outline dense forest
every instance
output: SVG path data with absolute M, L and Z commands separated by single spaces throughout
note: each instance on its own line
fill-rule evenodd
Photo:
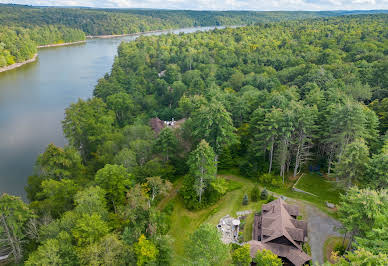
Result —
M 36 26 L 53 25 L 61 25 L 82 30 L 88 35 L 103 35 L 135 33 L 155 30 L 175 28 L 205 26 L 234 25 L 245 25 L 260 22 L 269 22 L 318 17 L 335 16 L 354 13 L 357 11 L 327 12 L 265 12 L 243 11 L 229 11 L 225 12 L 211 11 L 169 10 L 127 9 L 103 9 L 81 8 L 58 8 L 38 7 L 15 5 L 0 5 L 0 24 L 7 25 L 29 27 L 32 25 Z
M 55 26 L 51 25 L 42 27 L 36 26 L 28 28 L 16 27 L 0 26 L 0 67 L 11 65 L 15 63 L 22 62 L 31 58 L 37 53 L 37 46 L 52 44 L 66 43 L 85 40 L 85 35 L 81 30 L 69 28 L 64 26 Z
M 263 23 L 243 27 L 188 34 L 140 37 L 132 42 L 121 44 L 111 72 L 99 80 L 92 98 L 74 103 L 66 109 L 63 130 L 70 145 L 63 148 L 50 144 L 37 160 L 34 174 L 29 177 L 26 190 L 31 203 L 27 205 L 18 198 L 4 194 L 0 197 L 2 248 L 10 253 L 14 262 L 24 261 L 28 265 L 168 265 L 174 264 L 173 240 L 169 235 L 174 204 L 160 205 L 171 189 L 173 183 L 180 180 L 179 199 L 187 209 L 199 210 L 212 205 L 225 195 L 231 185 L 216 173 L 221 169 L 238 169 L 239 173 L 269 188 L 282 187 L 287 179 L 313 168 L 330 177 L 344 191 L 338 211 L 338 216 L 349 239 L 346 256 L 338 259 L 337 265 L 383 265 L 387 261 L 388 217 L 388 139 L 386 134 L 388 126 L 388 15 L 377 14 Z M 249 265 L 251 259 L 242 248 L 229 247 L 220 241 L 215 227 L 203 224 L 186 240 L 184 260 L 187 265 L 225 265 L 232 260 L 235 265 Z M 279 265 L 279 259 L 270 254 L 265 254 L 255 260 Z M 170 126 L 163 127 L 164 121 L 174 121 Z
M 63 8 L 34 7 L 18 5 L 0 4 L 0 67 L 22 62 L 31 58 L 37 53 L 34 46 L 72 42 L 84 40 L 86 35 L 103 35 L 126 34 L 167 29 L 202 26 L 237 25 L 244 25 L 256 23 L 328 16 L 337 16 L 341 14 L 350 12 L 260 12 L 240 11 L 224 12 L 190 11 L 146 10 L 120 9 Z

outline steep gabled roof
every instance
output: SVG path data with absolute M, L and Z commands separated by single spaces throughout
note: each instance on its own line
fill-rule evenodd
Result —
M 297 206 L 289 205 L 285 203 L 283 199 L 279 198 L 271 202 L 262 206 L 262 235 L 261 240 L 263 243 L 267 243 L 279 238 L 284 237 L 297 249 L 302 250 L 302 248 L 296 241 L 304 242 L 305 232 L 302 226 L 298 227 L 294 226 L 297 224 L 300 225 L 300 223 L 295 222 L 292 220 L 296 220 L 290 215 L 297 216 L 299 212 Z
M 275 254 L 280 257 L 286 258 L 292 263 L 297 266 L 299 266 L 303 265 L 312 259 L 311 258 L 310 256 L 309 256 L 304 252 L 294 247 L 281 244 L 271 243 L 263 243 L 260 241 L 252 240 L 246 243 L 250 245 L 250 254 L 253 259 L 255 257 L 258 250 L 265 250 L 263 249 L 269 250 Z

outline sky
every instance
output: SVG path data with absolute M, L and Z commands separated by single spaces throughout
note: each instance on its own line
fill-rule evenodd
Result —
M 388 9 L 388 0 L 0 0 L 0 3 L 6 3 L 51 6 L 80 6 L 102 8 L 152 8 L 175 9 L 208 10 L 257 10 L 261 11 L 278 10 L 340 10 L 360 10 L 383 9 Z

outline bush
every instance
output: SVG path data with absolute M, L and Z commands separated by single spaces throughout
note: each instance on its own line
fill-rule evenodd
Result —
M 311 249 L 310 245 L 306 242 L 304 244 L 303 242 L 302 248 L 305 253 L 311 256 Z
M 282 180 L 280 176 L 274 176 L 276 175 L 266 173 L 266 174 L 261 175 L 259 178 L 260 183 L 261 183 L 268 186 L 272 187 L 277 188 L 281 187 L 283 185 Z
M 276 199 L 273 195 L 269 195 L 268 200 L 267 198 L 267 203 L 268 203 L 275 200 Z
M 266 200 L 268 197 L 268 192 L 265 187 L 261 193 L 260 197 L 262 200 Z
M 344 255 L 345 251 L 346 251 L 346 247 L 343 245 L 341 244 L 343 243 L 337 243 L 334 248 L 334 251 L 339 253 L 337 254 L 340 256 Z
M 173 202 L 169 202 L 165 207 L 163 210 L 163 212 L 169 215 L 171 215 L 174 209 L 174 205 Z
M 243 198 L 242 204 L 244 205 L 248 205 L 249 202 L 248 198 L 249 197 L 245 194 Z
M 259 185 L 255 185 L 252 190 L 251 193 L 251 201 L 253 202 L 257 202 L 259 200 L 260 196 L 260 190 L 258 186 Z

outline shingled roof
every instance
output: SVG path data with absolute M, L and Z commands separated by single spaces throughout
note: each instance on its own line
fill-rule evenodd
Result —
M 299 214 L 299 210 L 297 206 L 286 204 L 283 199 L 280 198 L 262 206 L 262 211 L 261 216 L 255 216 L 255 219 L 261 219 L 255 222 L 255 226 L 259 226 L 258 234 L 261 241 L 257 241 L 258 239 L 256 235 L 253 240 L 248 242 L 251 246 L 251 256 L 254 257 L 257 251 L 265 249 L 270 250 L 280 257 L 286 258 L 293 264 L 298 266 L 306 263 L 312 258 L 303 251 L 301 244 L 304 242 L 307 235 L 307 222 L 296 219 Z
M 275 254 L 280 257 L 286 258 L 292 263 L 297 266 L 299 266 L 303 265 L 312 259 L 311 258 L 310 256 L 309 256 L 304 252 L 300 250 L 286 245 L 273 243 L 263 243 L 260 241 L 254 240 L 252 240 L 246 243 L 250 245 L 250 253 L 251 257 L 255 257 L 258 250 L 269 250 Z

